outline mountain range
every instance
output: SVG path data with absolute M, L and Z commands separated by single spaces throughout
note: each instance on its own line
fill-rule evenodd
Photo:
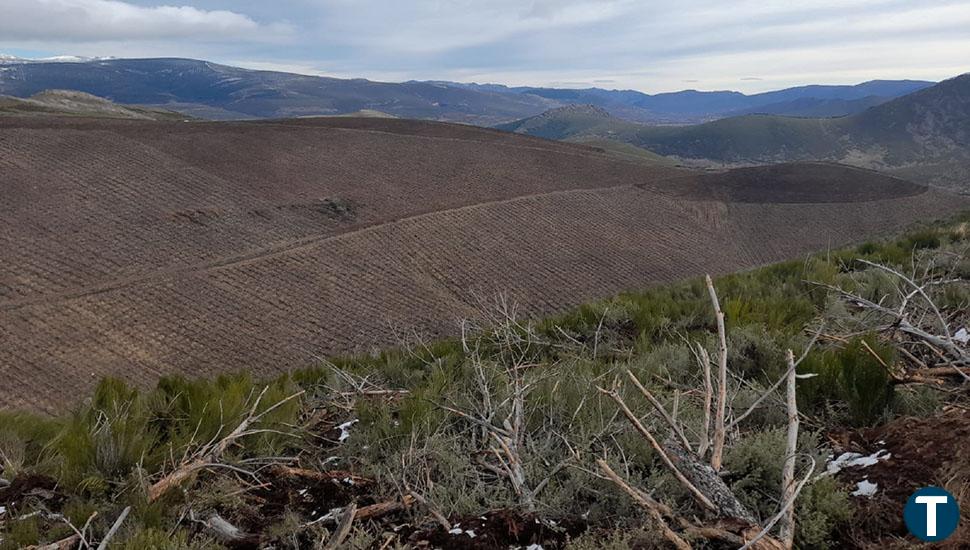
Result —
M 970 193 L 970 73 L 866 109 L 854 115 L 837 118 L 800 118 L 772 115 L 748 115 L 726 118 L 703 124 L 676 127 L 642 125 L 617 118 L 604 109 L 591 105 L 560 108 L 532 117 L 499 126 L 503 130 L 552 139 L 572 141 L 609 140 L 646 149 L 657 154 L 675 157 L 684 161 L 712 165 L 736 165 L 801 160 L 829 160 L 879 170 Z
M 874 81 L 852 86 L 805 86 L 751 95 L 730 91 L 684 91 L 651 95 L 631 90 L 607 90 L 595 88 L 580 90 L 429 81 L 388 83 L 357 79 L 341 79 L 280 72 L 250 70 L 197 60 L 173 58 L 143 59 L 87 58 L 70 56 L 33 60 L 4 56 L 0 58 L 0 94 L 25 98 L 49 89 L 65 89 L 81 91 L 118 102 L 176 110 L 199 118 L 220 119 L 275 118 L 347 114 L 362 111 L 377 111 L 400 117 L 492 125 L 532 116 L 557 107 L 576 104 L 592 104 L 607 110 L 610 114 L 633 121 L 660 124 L 678 124 L 708 121 L 728 116 L 758 112 L 792 116 L 844 116 L 932 85 L 924 81 Z
M 520 87 L 512 88 L 495 85 L 462 85 L 470 88 L 538 96 L 568 104 L 582 104 L 598 106 L 618 117 L 637 122 L 662 123 L 680 123 L 699 122 L 741 114 L 762 113 L 790 116 L 843 116 L 859 112 L 867 108 L 933 85 L 932 82 L 912 80 L 876 80 L 854 85 L 809 85 L 750 95 L 734 91 L 705 91 L 689 90 L 651 95 L 632 90 L 566 89 Z

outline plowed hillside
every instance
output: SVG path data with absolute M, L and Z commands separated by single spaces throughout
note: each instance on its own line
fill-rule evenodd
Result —
M 207 375 L 245 368 L 263 375 L 308 365 L 318 356 L 396 343 L 396 332 L 406 329 L 437 335 L 451 334 L 482 296 L 506 290 L 530 313 L 547 313 L 628 288 L 700 274 L 733 271 L 860 239 L 950 212 L 967 204 L 917 185 L 855 169 L 816 163 L 706 175 L 627 161 L 590 148 L 463 126 L 384 119 L 328 119 L 249 123 L 176 123 L 123 121 L 0 119 L 0 407 L 59 410 L 107 374 L 147 385 L 165 374 Z

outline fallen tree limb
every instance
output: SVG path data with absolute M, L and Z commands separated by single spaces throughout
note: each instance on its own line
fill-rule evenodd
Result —
M 416 500 L 412 495 L 404 495 L 401 500 L 388 501 L 358 508 L 355 515 L 355 520 L 364 520 L 378 517 L 410 508 Z
M 120 514 L 98 546 L 97 550 L 106 550 L 111 539 L 115 535 L 130 512 L 132 506 L 127 506 Z
M 675 547 L 681 550 L 691 550 L 691 546 L 668 526 L 663 516 L 671 513 L 669 509 L 641 491 L 631 486 L 624 480 L 602 459 L 597 459 L 596 463 L 606 476 L 645 509 L 661 531 L 662 535 Z
M 175 487 L 180 485 L 199 471 L 219 462 L 227 450 L 240 439 L 247 436 L 263 432 L 250 427 L 262 420 L 265 416 L 286 403 L 302 395 L 306 391 L 301 391 L 287 397 L 257 414 L 258 406 L 270 386 L 266 386 L 256 399 L 248 414 L 238 425 L 235 429 L 222 439 L 205 445 L 173 471 L 148 488 L 148 503 L 153 502 Z
M 697 503 L 710 512 L 718 513 L 718 507 L 702 492 L 687 479 L 674 462 L 663 446 L 656 440 L 650 431 L 646 428 L 629 408 L 617 392 L 598 388 L 603 393 L 613 399 L 630 422 L 642 436 L 646 439 L 661 458 L 663 462 L 676 478 L 689 492 Z
M 637 377 L 628 369 L 626 373 L 635 386 L 661 416 L 666 422 L 673 432 L 679 439 L 681 444 L 689 451 L 692 449 L 688 440 L 682 429 L 678 425 L 674 419 L 666 410 L 660 402 L 645 388 Z
M 357 510 L 355 503 L 351 503 L 345 509 L 341 515 L 335 532 L 329 539 L 324 547 L 325 550 L 335 550 L 341 546 L 346 538 L 349 534 L 356 516 Z

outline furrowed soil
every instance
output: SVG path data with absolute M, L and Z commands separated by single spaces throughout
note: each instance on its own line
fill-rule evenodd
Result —
M 905 181 L 843 166 L 806 163 L 708 174 L 626 160 L 594 148 L 457 125 L 387 119 L 328 119 L 235 123 L 9 118 L 0 120 L 0 376 L 0 407 L 59 412 L 109 374 L 145 386 L 168 374 L 201 376 L 246 369 L 263 376 L 308 366 L 327 354 L 368 351 L 397 343 L 400 333 L 413 330 L 430 337 L 454 335 L 458 322 L 496 292 L 508 292 L 528 314 L 547 314 L 625 290 L 702 274 L 735 271 L 865 239 L 968 207 L 967 201 Z

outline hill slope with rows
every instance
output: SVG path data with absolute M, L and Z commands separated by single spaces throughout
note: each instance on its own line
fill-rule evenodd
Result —
M 530 314 L 549 313 L 624 290 L 705 273 L 726 273 L 860 240 L 968 207 L 967 201 L 905 181 L 850 167 L 809 163 L 717 173 L 692 172 L 595 148 L 457 125 L 389 119 L 340 118 L 268 122 L 188 123 L 9 117 L 0 122 L 0 342 L 0 408 L 65 409 L 104 376 L 117 376 L 146 387 L 165 374 L 206 375 L 246 369 L 263 376 L 309 365 L 321 356 L 397 344 L 400 333 L 413 330 L 436 337 L 455 334 L 458 320 L 495 292 L 508 292 Z

